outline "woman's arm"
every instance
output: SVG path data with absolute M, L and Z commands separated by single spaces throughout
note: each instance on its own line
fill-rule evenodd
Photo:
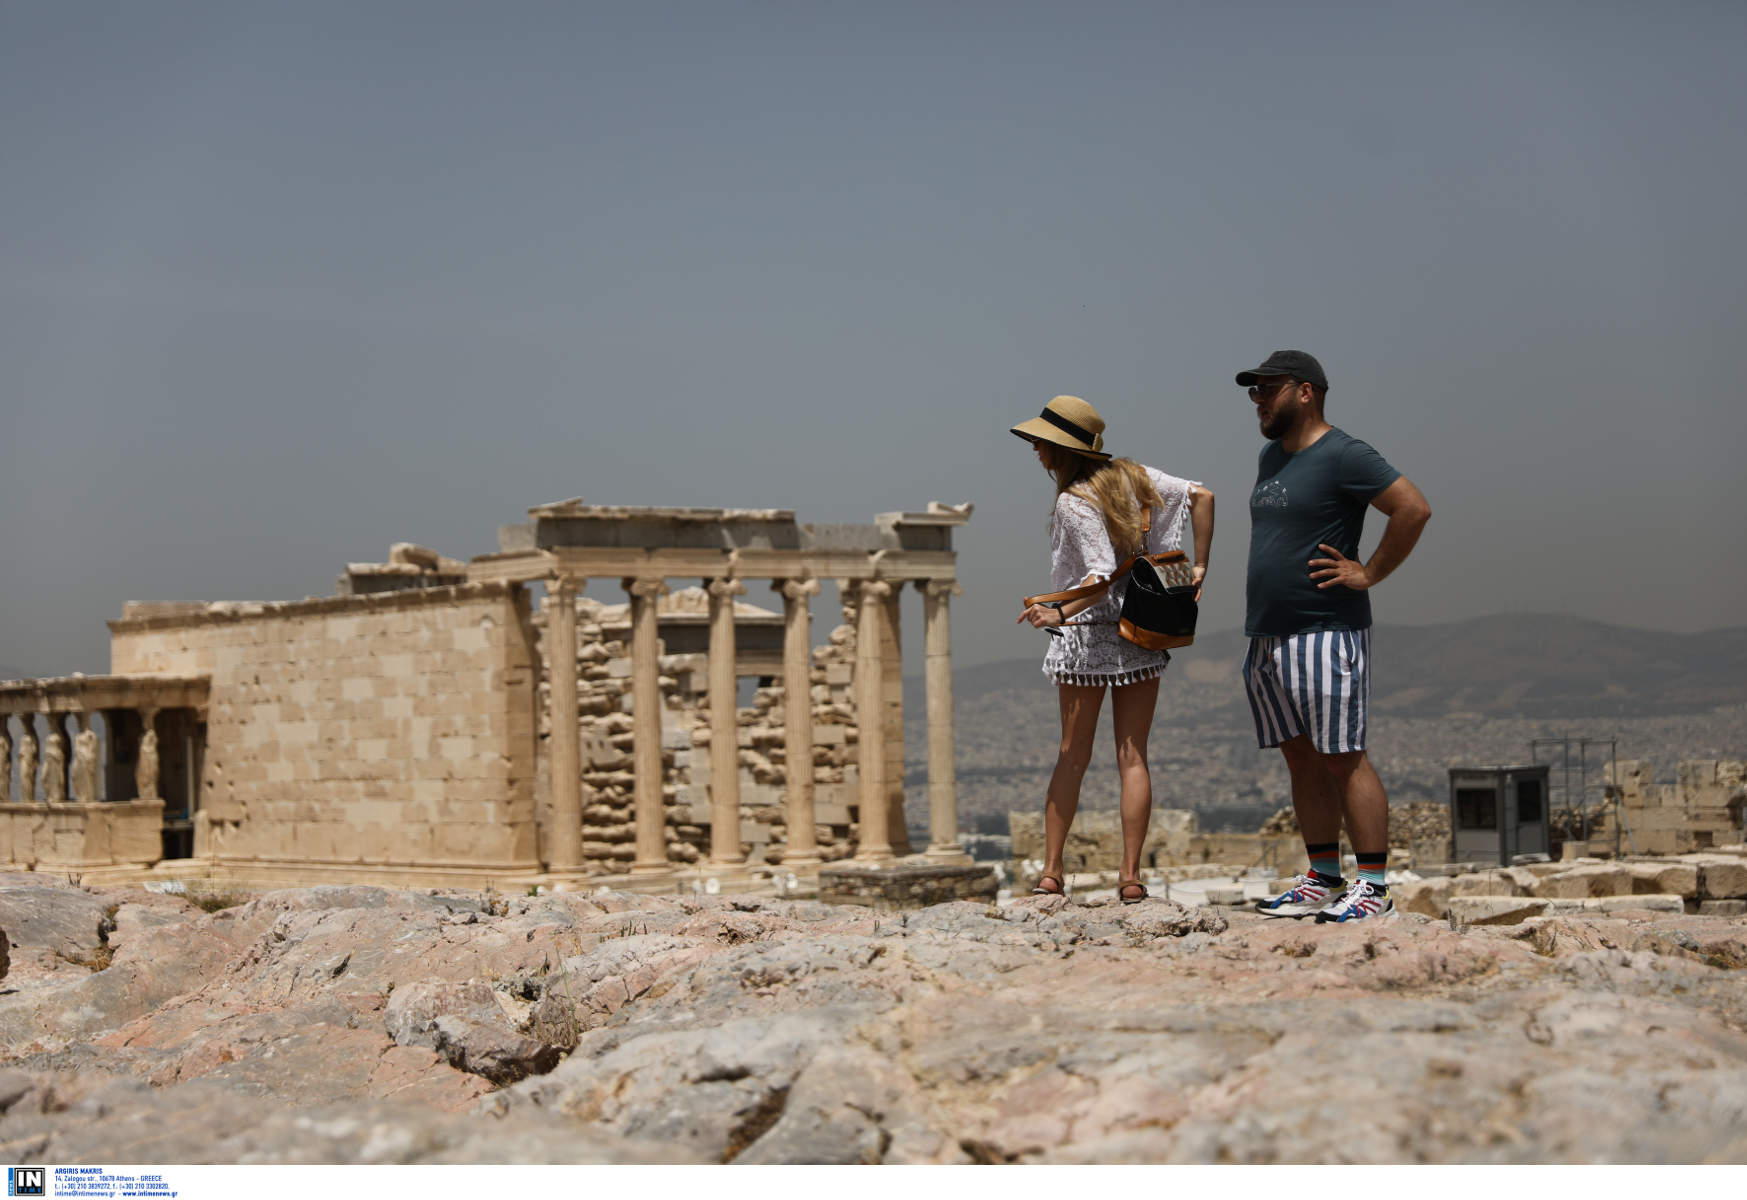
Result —
M 1071 601 L 1063 602 L 1060 609 L 1044 604 L 1034 604 L 1025 609 L 1019 621 L 1028 621 L 1034 626 L 1040 628 L 1058 627 L 1099 602 L 1107 592 Z M 1102 581 L 1104 577 L 1094 573 L 1086 576 L 1078 586 L 1084 586 Z
M 1200 484 L 1190 487 L 1190 520 L 1194 544 L 1192 579 L 1196 587 L 1195 600 L 1199 602 L 1209 562 L 1214 529 L 1214 493 Z
M 1111 578 L 1117 565 L 1101 515 L 1092 503 L 1063 492 L 1057 498 L 1052 526 L 1052 578 L 1059 580 L 1065 576 L 1078 581 L 1060 590 L 1089 585 Z M 1099 594 L 1064 603 L 1061 610 L 1039 604 L 1028 607 L 1019 619 L 1040 628 L 1059 626 L 1100 602 L 1107 593 Z

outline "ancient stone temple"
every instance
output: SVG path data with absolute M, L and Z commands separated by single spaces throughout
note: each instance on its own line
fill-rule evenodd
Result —
M 956 585 L 952 530 L 968 521 L 970 505 L 880 515 L 871 525 L 799 525 L 792 511 L 603 507 L 572 501 L 530 509 L 528 522 L 501 528 L 498 551 L 461 562 L 403 543 L 385 564 L 349 564 L 335 596 L 274 603 L 129 604 L 111 626 L 111 675 L 0 682 L 0 832 L 12 866 L 124 879 L 142 872 L 212 876 L 247 884 L 353 881 L 460 886 L 596 883 L 644 889 L 733 885 L 762 873 L 809 874 L 831 861 L 966 863 L 956 830 L 949 612 Z M 928 740 L 928 845 L 911 847 L 904 822 L 901 591 L 921 591 Z M 808 600 L 833 586 L 844 620 L 815 643 Z M 610 580 L 622 602 L 582 595 L 589 581 Z

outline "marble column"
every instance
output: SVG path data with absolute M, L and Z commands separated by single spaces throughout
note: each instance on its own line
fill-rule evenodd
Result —
M 41 802 L 49 805 L 64 804 L 67 799 L 67 759 L 64 730 L 64 714 L 50 713 L 47 717 L 49 731 L 43 746 L 41 777 Z
M 892 861 L 894 856 L 888 827 L 889 813 L 886 772 L 882 637 L 885 624 L 885 605 L 893 590 L 890 584 L 880 580 L 862 581 L 858 590 L 858 621 L 855 671 L 858 736 L 859 812 L 859 844 L 855 858 L 860 861 L 879 863 Z
M 143 801 L 153 801 L 161 799 L 158 792 L 159 780 L 159 751 L 155 722 L 158 709 L 142 707 L 137 710 L 142 725 L 135 771 L 136 799 Z
M 622 584 L 630 595 L 634 790 L 635 858 L 632 873 L 654 873 L 668 870 L 663 784 L 662 721 L 660 682 L 658 611 L 659 597 L 669 590 L 660 578 L 626 578 Z
M 959 839 L 956 788 L 955 738 L 949 616 L 949 599 L 963 591 L 955 581 L 929 580 L 917 584 L 924 596 L 925 616 L 925 677 L 928 748 L 930 843 L 926 854 L 939 858 L 961 858 L 965 855 Z
M 548 680 L 550 799 L 547 863 L 552 872 L 578 872 L 582 866 L 582 791 L 577 680 L 576 599 L 584 580 L 560 575 L 551 585 L 547 594 L 545 652 Z
M 10 736 L 10 714 L 0 713 L 0 805 L 10 804 L 11 794 L 12 746 Z
M 733 579 L 714 579 L 707 581 L 710 609 L 708 688 L 711 735 L 711 863 L 728 867 L 744 863 L 740 839 L 740 822 L 737 702 L 736 642 L 733 606 L 734 596 L 745 593 L 745 584 Z
M 905 806 L 905 750 L 903 696 L 903 655 L 900 613 L 903 583 L 894 581 L 891 585 L 891 593 L 881 607 L 881 660 L 883 691 L 882 707 L 885 754 L 885 775 L 887 802 L 887 836 L 895 856 L 906 856 L 911 853 Z
M 90 727 L 90 713 L 80 712 L 75 715 L 78 731 L 74 739 L 74 749 L 71 768 L 71 789 L 73 800 L 81 804 L 93 804 L 98 801 L 97 784 L 97 769 L 98 739 L 96 733 Z
M 36 773 L 38 762 L 39 746 L 34 713 L 20 714 L 21 730 L 18 745 L 18 756 L 20 783 L 20 793 L 16 802 L 25 806 L 37 803 L 37 786 Z
M 784 667 L 785 762 L 787 837 L 782 863 L 787 868 L 816 866 L 821 862 L 816 839 L 811 689 L 810 598 L 821 590 L 817 579 L 776 580 L 771 586 L 783 595 L 785 608 Z

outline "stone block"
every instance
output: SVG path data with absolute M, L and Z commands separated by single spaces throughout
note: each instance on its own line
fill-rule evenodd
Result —
M 1747 900 L 1739 899 L 1728 899 L 1726 900 L 1702 900 L 1698 902 L 1697 915 L 1733 917 L 1747 916 Z
M 994 900 L 999 884 L 991 867 L 901 863 L 882 867 L 868 867 L 852 864 L 837 864 L 819 869 L 819 901 L 832 904 L 859 904 L 879 908 L 917 908 L 958 900 Z
M 1455 879 L 1448 876 L 1435 876 L 1412 883 L 1392 885 L 1391 892 L 1397 907 L 1402 910 L 1445 919 L 1449 914 L 1449 904 Z
M 1619 864 L 1600 864 L 1574 867 L 1560 873 L 1539 879 L 1534 886 L 1533 894 L 1541 898 L 1579 899 L 1618 895 L 1629 895 L 1634 891 L 1632 874 Z
M 1697 864 L 1675 861 L 1662 862 L 1631 862 L 1622 864 L 1632 877 L 1634 894 L 1676 894 L 1689 898 L 1697 898 L 1699 883 L 1699 870 Z
M 1627 824 L 1632 832 L 1634 842 L 1644 834 L 1660 832 L 1678 832 L 1686 826 L 1686 815 L 1683 808 L 1668 808 L 1657 807 L 1637 810 L 1629 815 Z
M 1536 882 L 1531 875 L 1528 887 L 1512 873 L 1502 870 L 1483 870 L 1456 877 L 1450 881 L 1447 897 L 1486 896 L 1520 896 L 1536 894 L 1533 890 Z
M 1497 896 L 1450 897 L 1448 904 L 1450 921 L 1463 925 L 1512 925 L 1534 916 L 1539 916 L 1548 911 L 1550 904 L 1547 900 L 1532 898 Z
M 1213 886 L 1206 889 L 1204 893 L 1205 902 L 1210 905 L 1227 906 L 1233 907 L 1245 905 L 1245 894 L 1242 886 Z
M 1196 812 L 1191 809 L 1154 809 L 1149 828 L 1153 834 L 1166 833 L 1176 833 L 1191 834 L 1198 832 L 1198 824 Z
M 1639 833 L 1635 831 L 1630 843 L 1639 853 L 1653 855 L 1672 855 L 1678 853 L 1683 849 L 1681 837 L 1677 831 L 1669 830 L 1662 830 L 1645 833 Z
M 1619 895 L 1594 898 L 1584 901 L 1584 910 L 1606 913 L 1625 911 L 1639 911 L 1666 912 L 1680 914 L 1685 912 L 1685 902 L 1682 896 L 1675 894 L 1640 894 L 1636 895 Z
M 1710 786 L 1716 784 L 1719 762 L 1712 760 L 1690 760 L 1679 763 L 1677 767 L 1677 786 L 1683 789 L 1693 789 Z
M 1692 856 L 1696 860 L 1699 870 L 1698 890 L 1700 898 L 1710 900 L 1735 899 L 1747 899 L 1747 861 L 1733 856 L 1714 855 Z

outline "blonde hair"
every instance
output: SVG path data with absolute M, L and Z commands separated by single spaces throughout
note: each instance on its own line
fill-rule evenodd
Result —
M 1143 466 L 1132 459 L 1094 460 L 1049 443 L 1038 443 L 1045 446 L 1045 466 L 1055 480 L 1057 498 L 1065 491 L 1094 504 L 1102 516 L 1115 556 L 1120 560 L 1143 550 L 1145 508 L 1162 509 L 1163 501 Z

